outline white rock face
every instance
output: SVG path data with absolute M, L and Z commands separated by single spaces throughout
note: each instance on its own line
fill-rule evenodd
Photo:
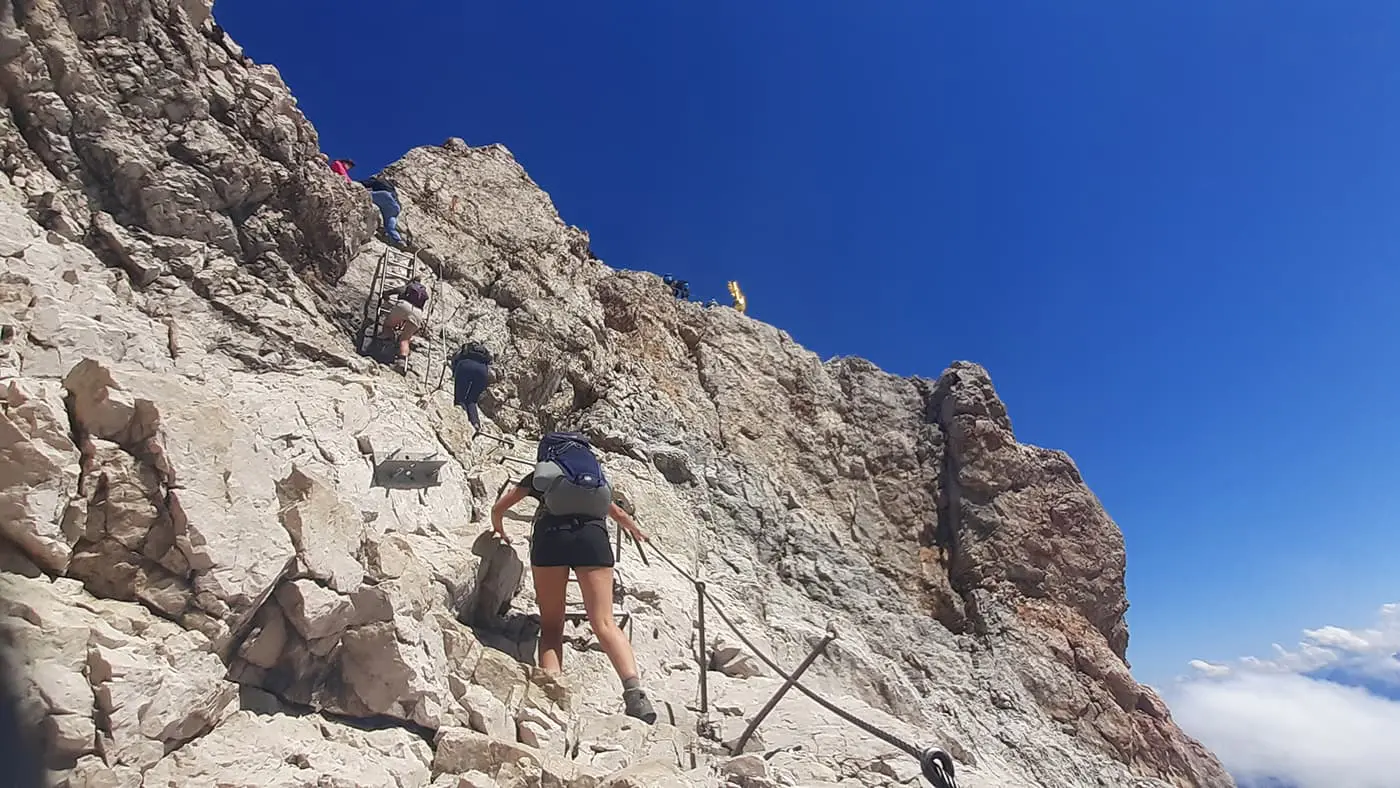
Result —
M 371 238 L 378 217 L 365 192 L 327 170 L 312 129 L 273 67 L 252 65 L 212 21 L 209 1 L 32 0 L 0 10 L 0 69 L 8 111 L 0 117 L 0 615 L 27 728 L 39 737 L 55 785 L 96 786 L 887 786 L 919 783 L 917 762 L 791 691 L 737 758 L 726 751 L 782 682 L 720 619 L 721 611 L 780 664 L 794 667 L 833 625 L 840 633 L 802 683 L 902 740 L 949 751 L 966 786 L 1229 786 L 1229 777 L 1127 670 L 1123 538 L 1065 455 L 1020 444 L 984 369 L 959 361 L 936 380 L 894 378 L 857 359 L 819 360 L 780 331 L 728 310 L 677 302 L 654 275 L 608 269 L 501 145 L 472 148 L 459 140 L 413 150 L 391 167 L 434 299 L 434 322 L 412 377 L 400 377 L 356 354 L 351 340 L 384 247 Z M 615 590 L 660 718 L 653 727 L 621 715 L 620 684 L 587 625 L 568 630 L 564 677 L 550 678 L 531 665 L 538 632 L 528 571 L 528 513 L 506 521 L 516 544 L 504 548 L 485 536 L 493 496 L 529 464 L 531 437 L 561 426 L 592 436 L 621 498 L 668 557 L 704 578 L 711 596 L 701 637 L 695 588 L 655 553 L 625 543 Z M 491 433 L 515 437 L 514 447 L 478 438 L 438 377 L 445 351 L 470 337 L 485 341 L 500 359 L 482 406 Z M 421 491 L 375 488 L 372 461 L 397 450 L 439 454 L 442 484 Z
M 100 751 L 108 767 L 142 771 L 159 762 L 167 752 L 208 732 L 236 707 L 237 687 L 224 679 L 225 669 L 207 636 L 157 618 L 138 604 L 93 599 L 75 579 L 31 579 L 0 573 L 0 596 L 7 600 L 5 629 L 17 642 L 17 650 L 34 668 L 25 674 L 24 701 L 32 711 L 42 711 L 51 745 L 60 757 L 74 759 Z
M 252 786 L 302 786 L 311 785 L 352 786 L 365 785 L 421 788 L 430 784 L 432 752 L 425 741 L 401 729 L 364 732 L 317 717 L 265 716 L 238 710 L 212 733 L 166 758 L 145 773 L 142 785 L 175 788 L 237 784 Z
M 78 451 L 71 441 L 60 388 L 53 383 L 29 379 L 11 379 L 0 394 L 5 408 L 0 413 L 0 489 L 0 532 L 47 571 L 62 572 L 68 565 L 73 545 L 82 529 L 84 510 L 78 491 L 80 471 Z

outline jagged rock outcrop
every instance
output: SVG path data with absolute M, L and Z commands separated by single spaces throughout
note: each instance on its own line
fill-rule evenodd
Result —
M 530 435 L 565 425 L 593 436 L 609 471 L 656 544 L 685 568 L 698 568 L 723 609 L 757 647 L 794 666 L 832 625 L 839 633 L 802 683 L 907 740 L 940 745 L 957 759 L 963 786 L 1231 786 L 1219 763 L 1173 724 L 1159 697 L 1134 681 L 1126 664 L 1125 554 L 1121 535 L 1064 454 L 1019 444 L 985 370 L 956 362 L 936 380 L 901 379 L 851 357 L 823 362 L 780 331 L 725 308 L 676 301 L 654 275 L 614 271 L 595 257 L 502 145 L 473 148 L 456 139 L 411 151 L 391 168 L 434 295 L 434 327 L 421 354 L 441 353 L 469 337 L 485 341 L 501 360 L 482 406 L 493 430 L 522 440 L 521 449 L 467 439 L 471 428 L 430 369 L 406 380 L 360 357 L 351 345 L 383 246 L 372 239 L 376 214 L 362 190 L 323 167 L 314 132 L 272 67 L 250 64 L 210 18 L 210 3 L 188 0 L 16 1 L 0 11 L 0 625 L 23 668 L 24 708 L 62 785 L 879 786 L 917 781 L 917 763 L 792 693 L 740 757 L 723 752 L 781 682 L 710 613 L 703 643 L 692 585 L 654 557 L 643 564 L 629 545 L 617 575 L 620 600 L 662 719 L 652 728 L 620 715 L 616 679 L 586 627 L 569 631 L 568 676 L 553 680 L 531 666 L 533 591 L 521 572 L 525 549 L 480 540 L 493 494 L 520 468 L 504 463 L 522 450 Z M 440 486 L 414 492 L 373 487 L 375 454 L 400 448 L 448 457 Z M 698 663 L 706 665 L 709 708 L 698 713 Z
M 227 258 L 276 276 L 298 271 L 337 278 L 351 250 L 370 237 L 376 216 L 356 190 L 320 166 L 317 136 L 273 67 L 245 65 L 241 52 L 211 23 L 212 0 L 109 2 L 105 0 L 21 0 L 0 13 L 0 88 L 13 117 L 0 127 L 2 166 L 43 225 L 74 239 L 87 237 L 144 286 L 170 268 L 202 269 Z

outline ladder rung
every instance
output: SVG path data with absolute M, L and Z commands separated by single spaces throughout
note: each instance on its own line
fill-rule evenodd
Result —
M 585 609 L 580 607 L 573 607 L 571 608 L 566 608 L 564 616 L 566 620 L 587 620 L 587 613 Z M 616 620 L 624 620 L 630 618 L 630 612 L 618 605 L 614 605 L 613 615 Z M 540 614 L 538 608 L 536 607 L 527 611 L 526 616 L 533 618 L 538 619 Z

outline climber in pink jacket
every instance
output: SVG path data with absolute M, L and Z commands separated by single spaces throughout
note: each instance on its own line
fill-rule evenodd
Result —
M 350 159 L 336 159 L 330 163 L 330 169 L 345 178 L 348 182 L 353 182 L 349 174 L 349 170 L 354 166 L 355 162 Z

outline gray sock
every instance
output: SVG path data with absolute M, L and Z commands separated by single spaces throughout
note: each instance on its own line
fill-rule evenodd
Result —
M 624 691 L 625 692 L 629 690 L 640 689 L 641 685 L 639 678 L 635 676 L 621 680 Z

